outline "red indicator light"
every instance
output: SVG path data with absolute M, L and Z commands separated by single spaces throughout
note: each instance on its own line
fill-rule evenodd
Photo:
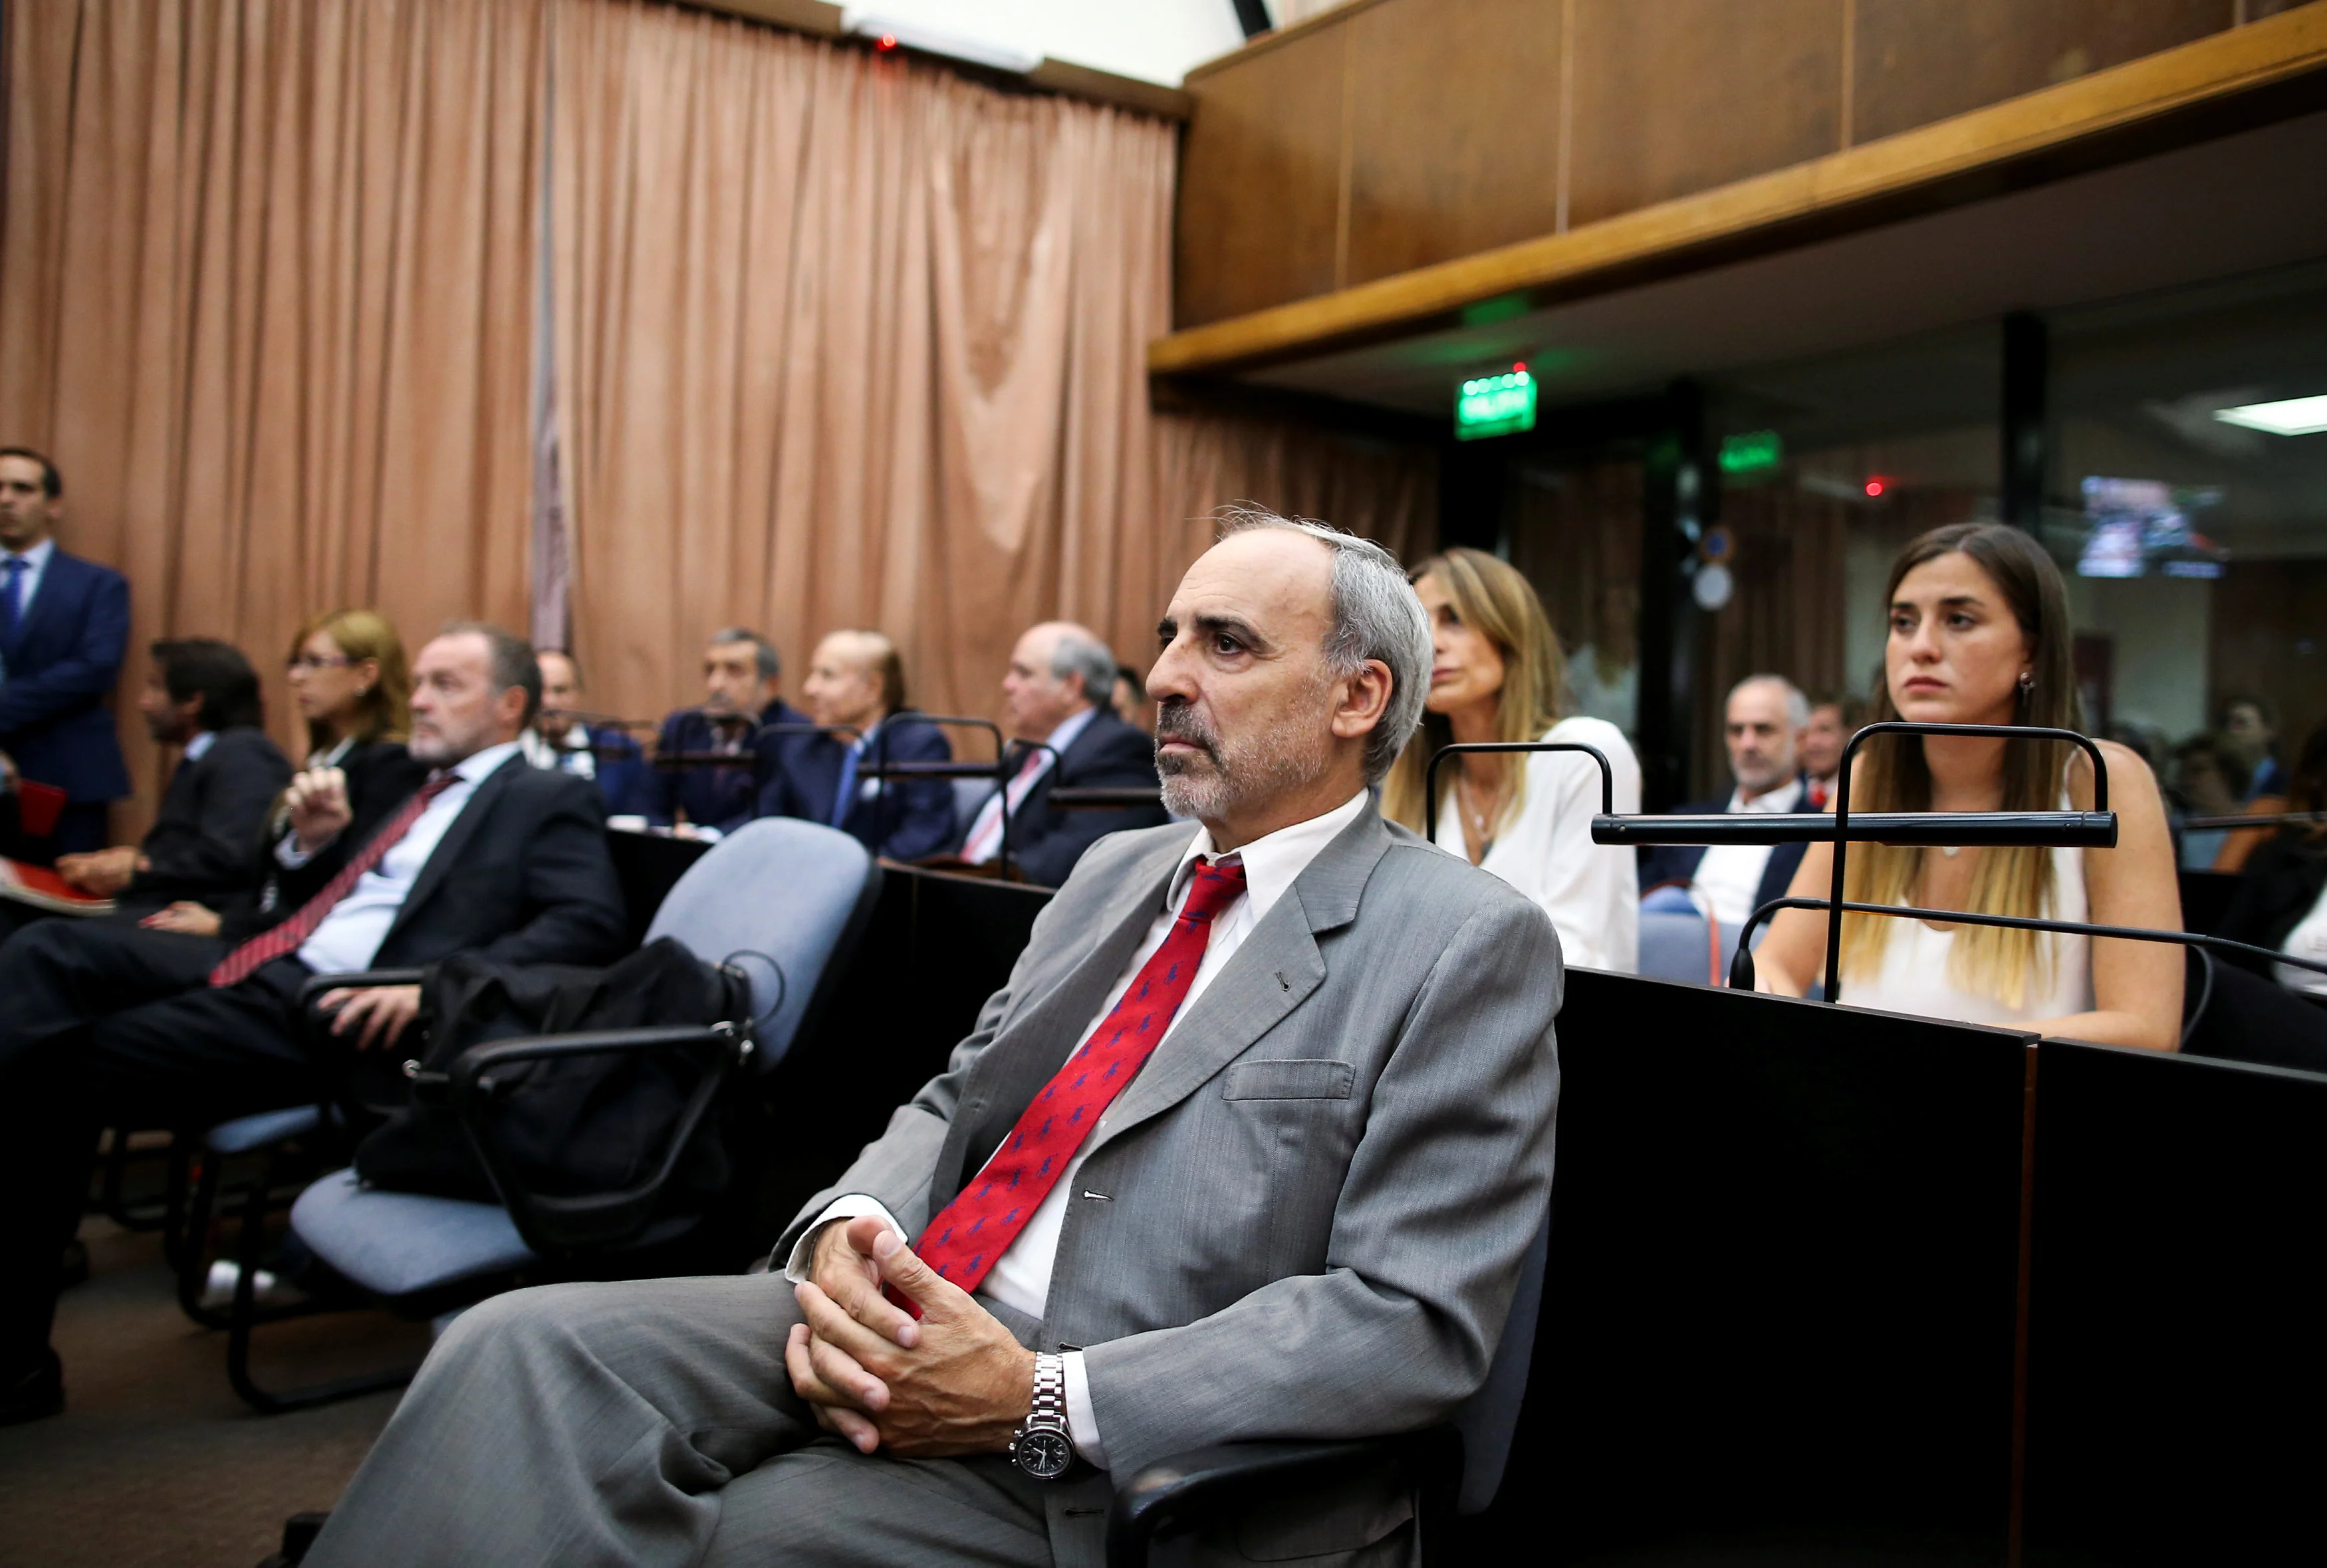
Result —
M 1514 373 L 1525 373 L 1527 369 L 1526 364 L 1522 362 L 1515 362 L 1512 368 Z
M 884 52 L 894 51 L 898 46 L 898 39 L 892 34 L 883 34 L 878 38 L 875 44 L 876 50 Z
M 1864 485 L 1864 493 L 1870 498 L 1880 498 L 1885 491 L 1885 482 L 1880 479 L 1869 479 Z

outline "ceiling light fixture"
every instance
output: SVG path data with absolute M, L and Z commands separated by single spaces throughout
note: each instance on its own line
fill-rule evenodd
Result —
M 2290 436 L 2327 432 L 2327 395 L 2313 396 L 2215 409 L 2211 416 L 2217 421 L 2276 434 Z

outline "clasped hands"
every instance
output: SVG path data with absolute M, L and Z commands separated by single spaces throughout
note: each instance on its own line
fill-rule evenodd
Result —
M 1032 1405 L 1034 1358 L 994 1315 L 920 1259 L 880 1218 L 868 1216 L 828 1226 L 817 1240 L 809 1282 L 794 1287 L 806 1322 L 792 1327 L 785 1349 L 785 1364 L 795 1391 L 811 1406 L 818 1424 L 868 1454 L 879 1448 L 900 1457 L 928 1458 L 1004 1451 Z M 923 1308 L 919 1321 L 882 1295 L 883 1283 Z

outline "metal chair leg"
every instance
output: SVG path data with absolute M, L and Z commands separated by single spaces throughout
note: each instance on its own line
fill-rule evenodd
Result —
M 327 1311 L 330 1307 L 313 1302 L 262 1313 L 256 1302 L 256 1283 L 270 1191 L 275 1184 L 277 1159 L 270 1155 L 266 1169 L 246 1195 L 237 1250 L 238 1279 L 228 1321 L 228 1377 L 237 1394 L 259 1413 L 270 1414 L 309 1408 L 407 1384 L 419 1369 L 416 1365 L 332 1381 L 280 1393 L 261 1387 L 250 1375 L 251 1332 L 257 1324 Z

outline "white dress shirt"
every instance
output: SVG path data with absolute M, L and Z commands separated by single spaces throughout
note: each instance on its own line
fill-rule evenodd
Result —
M 54 537 L 48 537 L 21 554 L 0 551 L 0 589 L 5 589 L 6 578 L 5 564 L 11 559 L 23 559 L 27 565 L 26 569 L 20 574 L 17 585 L 18 623 L 20 629 L 31 609 L 46 565 L 55 549 Z M 0 666 L 0 681 L 6 678 L 5 666 Z
M 216 733 L 199 730 L 184 745 L 182 751 L 182 764 L 191 764 L 199 761 L 216 741 Z
M 1728 930 L 1740 929 L 1757 906 L 1758 891 L 1773 848 L 1769 845 L 1712 845 L 1706 850 L 1692 880 L 1709 900 L 1715 918 Z M 1740 791 L 1734 791 L 1727 810 L 1731 813 L 1781 814 L 1799 810 L 1803 791 L 1799 777 L 1748 803 Z
M 1180 1021 L 1251 932 L 1321 851 L 1355 820 L 1369 800 L 1363 791 L 1333 811 L 1274 832 L 1220 858 L 1219 864 L 1241 863 L 1247 876 L 1245 892 L 1215 918 L 1204 957 L 1155 1050 L 1165 1050 Z M 1043 1318 L 1063 1222 L 1085 1153 L 1079 1147 L 1017 1237 L 998 1259 L 979 1290 L 1034 1320 Z M 1195 861 L 1213 853 L 1210 832 L 1201 828 L 1184 850 L 1149 929 L 1119 973 L 1098 1011 L 1081 1032 L 1085 1044 L 1103 1023 L 1146 962 L 1164 944 L 1192 883 Z M 1107 1465 L 1080 1351 L 1064 1352 L 1068 1414 L 1071 1438 L 1086 1460 L 1102 1470 Z M 903 1240 L 911 1241 L 883 1205 L 868 1195 L 851 1194 L 833 1201 L 792 1250 L 784 1276 L 796 1283 L 809 1280 L 815 1242 L 827 1223 L 869 1214 L 879 1215 Z M 1110 1116 L 1103 1114 L 1093 1125 L 1092 1137 L 1107 1130 Z
M 1505 882 L 1546 910 L 1558 934 L 1565 964 L 1630 974 L 1638 972 L 1639 890 L 1638 858 L 1632 847 L 1597 845 L 1591 839 L 1591 824 L 1602 806 L 1602 774 L 1593 760 L 1576 753 L 1535 753 L 1525 757 L 1525 792 L 1518 811 L 1500 826 L 1480 867 Z M 1591 744 L 1609 759 L 1614 812 L 1633 815 L 1640 809 L 1641 782 L 1638 760 L 1623 733 L 1604 719 L 1579 715 L 1562 720 L 1541 737 L 1545 742 Z M 1435 843 L 1467 859 L 1467 842 L 1456 781 L 1444 771 Z
M 453 767 L 453 782 L 433 799 L 405 835 L 327 914 L 297 951 L 297 957 L 316 974 L 358 973 L 369 967 L 425 865 L 481 780 L 521 750 L 513 741 L 483 749 Z M 278 862 L 294 869 L 311 857 L 299 852 L 294 838 L 286 837 L 277 852 Z
M 2310 912 L 2290 931 L 2280 950 L 2290 957 L 2317 960 L 2327 959 L 2327 892 L 2323 892 Z M 2276 976 L 2281 985 L 2290 990 L 2327 994 L 2327 974 L 2286 965 L 2275 966 Z
M 1036 782 L 1057 763 L 1065 751 L 1089 725 L 1099 709 L 1095 705 L 1068 717 L 1046 737 L 1047 751 L 1038 749 L 1032 753 L 1034 766 L 1014 776 L 1005 789 L 988 798 L 964 839 L 964 857 L 972 863 L 983 863 L 995 858 L 1001 845 L 997 829 L 1004 800 L 1014 814 Z M 981 842 L 987 835 L 992 835 L 992 843 Z
M 19 574 L 17 590 L 20 618 L 29 612 L 47 565 L 56 548 L 52 536 L 20 553 L 0 551 L 0 585 L 5 583 L 5 562 L 19 558 L 26 563 L 26 569 Z

